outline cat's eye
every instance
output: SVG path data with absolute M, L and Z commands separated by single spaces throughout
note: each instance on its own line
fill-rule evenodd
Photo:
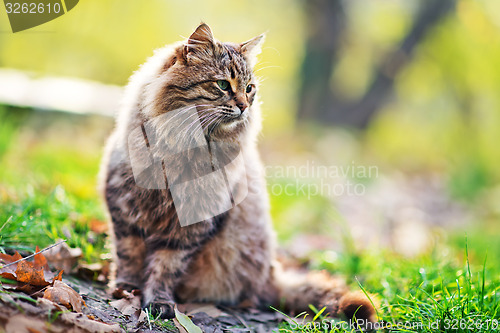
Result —
M 250 93 L 252 91 L 253 87 L 252 83 L 251 85 L 250 83 L 246 88 L 246 93 Z
M 230 83 L 226 80 L 219 80 L 218 79 L 217 84 L 221 90 L 227 91 L 230 90 Z

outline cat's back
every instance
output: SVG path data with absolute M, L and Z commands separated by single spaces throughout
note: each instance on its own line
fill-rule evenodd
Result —
M 127 85 L 124 90 L 120 106 L 115 115 L 115 127 L 109 137 L 105 145 L 98 180 L 98 187 L 101 194 L 105 195 L 107 183 L 114 183 L 123 182 L 131 176 L 132 172 L 130 164 L 130 160 L 128 143 L 130 134 L 139 128 L 144 119 L 141 111 L 144 101 L 144 96 L 149 84 L 159 75 L 165 70 L 165 64 L 175 53 L 175 48 L 179 45 L 173 44 L 161 48 L 154 51 L 154 55 L 147 59 L 131 76 Z

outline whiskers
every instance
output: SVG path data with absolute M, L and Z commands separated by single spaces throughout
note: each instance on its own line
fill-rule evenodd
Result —
M 206 107 L 200 110 L 197 110 L 198 117 L 194 117 L 191 115 L 183 121 L 179 129 L 182 130 L 178 133 L 182 134 L 178 138 L 178 142 L 181 142 L 185 144 L 190 144 L 194 142 L 198 142 L 204 137 L 209 138 L 218 129 L 222 122 L 234 118 L 234 115 L 224 110 L 224 107 L 207 107 L 204 105 L 197 105 L 197 108 Z
M 153 126 L 157 136 L 165 145 L 165 149 L 174 151 L 179 147 L 192 148 L 200 145 L 203 141 L 220 132 L 222 123 L 229 120 L 239 121 L 238 126 L 245 126 L 249 124 L 249 114 L 244 115 L 236 120 L 236 114 L 230 109 L 224 107 L 205 104 L 197 104 L 199 105 L 188 106 L 172 111 L 170 111 L 158 117 L 151 120 Z
M 179 129 L 181 135 L 178 139 L 179 142 L 186 143 L 190 145 L 193 141 L 197 142 L 202 139 L 206 129 L 217 120 L 219 116 L 216 107 L 208 107 L 210 108 L 205 108 L 199 111 L 197 110 L 195 111 L 196 117 L 189 116 L 190 122 L 185 123 L 187 119 L 183 122 L 186 125 L 182 126 L 182 123 Z M 200 107 L 199 105 L 196 107 Z

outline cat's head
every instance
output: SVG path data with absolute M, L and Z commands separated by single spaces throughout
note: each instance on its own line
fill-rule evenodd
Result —
M 163 64 L 162 73 L 157 79 L 162 84 L 154 84 L 158 87 L 155 102 L 155 109 L 161 111 L 156 114 L 165 113 L 179 113 L 178 119 L 184 119 L 177 125 L 184 126 L 191 131 L 202 130 L 205 136 L 217 140 L 235 140 L 251 126 L 252 122 L 260 121 L 256 104 L 257 83 L 253 71 L 253 66 L 256 56 L 260 51 L 260 46 L 264 38 L 263 34 L 243 43 L 222 43 L 215 39 L 208 25 L 201 23 L 185 43 L 177 45 L 174 54 Z M 192 115 L 194 109 L 197 115 Z

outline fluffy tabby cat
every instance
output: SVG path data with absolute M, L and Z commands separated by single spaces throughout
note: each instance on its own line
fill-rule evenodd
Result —
M 143 306 L 150 306 L 164 317 L 173 317 L 173 307 L 176 302 L 209 302 L 228 305 L 243 305 L 266 308 L 270 305 L 281 306 L 291 313 L 307 311 L 311 303 L 317 308 L 327 307 L 327 311 L 333 315 L 375 320 L 375 313 L 371 304 L 362 293 L 350 293 L 343 283 L 324 272 L 302 272 L 284 269 L 275 258 L 275 241 L 268 210 L 268 202 L 262 165 L 256 147 L 256 137 L 260 129 L 260 112 L 257 100 L 257 83 L 252 70 L 263 36 L 259 36 L 241 44 L 220 42 L 214 39 L 210 28 L 202 23 L 186 42 L 160 49 L 133 75 L 127 88 L 115 131 L 109 139 L 101 172 L 101 185 L 112 221 L 116 268 L 116 284 L 124 289 L 142 289 Z M 213 142 L 235 144 L 244 164 L 223 162 L 227 178 L 234 181 L 207 184 L 199 181 L 200 192 L 209 185 L 215 194 L 202 200 L 192 212 L 218 211 L 226 203 L 223 194 L 229 183 L 232 193 L 241 192 L 244 183 L 248 190 L 244 199 L 227 211 L 198 223 L 181 226 L 178 211 L 182 207 L 174 202 L 170 184 L 182 184 L 182 177 L 193 179 L 204 174 L 198 170 L 214 171 L 215 151 L 210 149 Z M 160 176 L 166 183 L 166 187 L 138 186 L 131 160 L 147 165 L 148 156 L 154 156 L 160 161 L 167 160 L 169 177 Z M 175 148 L 193 140 L 205 143 L 210 159 L 198 158 L 192 151 L 171 156 L 165 150 L 152 148 L 151 134 L 158 146 Z M 164 116 L 171 112 L 181 113 L 186 107 L 196 111 L 196 117 L 187 116 L 172 127 Z M 152 155 L 141 155 L 134 141 L 142 139 Z M 231 148 L 221 148 L 221 156 L 231 155 Z M 196 125 L 203 135 L 194 138 Z M 155 165 L 166 173 L 164 162 Z M 168 135 L 174 130 L 183 135 Z M 146 125 L 149 137 L 145 137 Z

